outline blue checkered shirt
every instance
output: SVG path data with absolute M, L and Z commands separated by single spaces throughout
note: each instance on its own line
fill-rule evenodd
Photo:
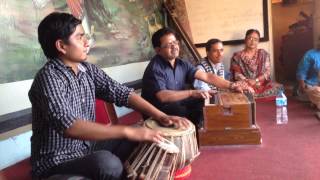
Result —
M 115 81 L 95 65 L 87 63 L 80 63 L 78 67 L 79 71 L 77 75 L 73 72 L 71 68 L 66 66 L 59 59 L 54 59 L 48 61 L 44 66 L 37 74 L 29 92 L 29 98 L 32 104 L 32 122 L 31 155 L 32 171 L 35 176 L 41 176 L 49 169 L 61 163 L 84 156 L 90 152 L 90 143 L 81 139 L 68 138 L 64 136 L 64 131 L 72 126 L 72 125 L 78 119 L 90 121 L 95 121 L 95 99 L 96 97 L 120 106 L 128 106 L 128 98 L 133 90 Z

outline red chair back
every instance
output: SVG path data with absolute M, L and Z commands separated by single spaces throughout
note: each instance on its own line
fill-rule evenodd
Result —
M 116 124 L 118 123 L 118 119 L 115 110 L 114 105 L 110 103 L 108 103 L 100 99 L 96 99 L 96 122 L 104 124 Z

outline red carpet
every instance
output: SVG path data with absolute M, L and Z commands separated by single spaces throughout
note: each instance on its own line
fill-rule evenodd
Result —
M 275 108 L 274 101 L 268 102 L 261 102 L 257 103 L 257 122 L 261 129 L 262 137 L 262 145 L 218 146 L 213 146 L 201 147 L 201 154 L 197 160 L 192 164 L 192 172 L 189 179 L 196 180 L 288 180 L 320 180 L 320 123 L 314 115 L 314 110 L 306 103 L 298 102 L 289 98 L 288 107 L 288 111 L 289 121 L 287 125 L 277 125 L 275 118 Z

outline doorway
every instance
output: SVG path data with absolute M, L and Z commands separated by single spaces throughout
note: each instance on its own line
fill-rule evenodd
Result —
M 314 4 L 312 0 L 297 0 L 291 1 L 277 0 L 273 0 L 271 8 L 272 14 L 273 41 L 274 43 L 274 63 L 276 79 L 277 81 L 286 85 L 291 85 L 295 84 L 296 80 L 296 70 L 297 66 L 305 52 L 313 47 L 312 14 Z

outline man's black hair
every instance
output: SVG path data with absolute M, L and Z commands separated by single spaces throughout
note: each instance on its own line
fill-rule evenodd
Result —
M 222 43 L 222 41 L 218 39 L 212 39 L 208 40 L 205 47 L 207 52 L 209 52 L 211 48 L 212 45 L 217 43 L 220 42 Z
M 72 14 L 57 12 L 53 12 L 44 18 L 40 23 L 38 27 L 38 40 L 44 53 L 48 59 L 53 59 L 58 57 L 58 51 L 55 45 L 56 41 L 60 39 L 64 42 L 67 43 L 71 34 L 76 30 L 77 25 L 81 24 L 81 20 L 78 19 L 71 15 Z
M 160 39 L 164 36 L 169 34 L 173 34 L 176 38 L 178 38 L 175 31 L 173 29 L 169 28 L 161 28 L 152 35 L 152 42 L 153 48 L 160 47 L 161 45 Z

